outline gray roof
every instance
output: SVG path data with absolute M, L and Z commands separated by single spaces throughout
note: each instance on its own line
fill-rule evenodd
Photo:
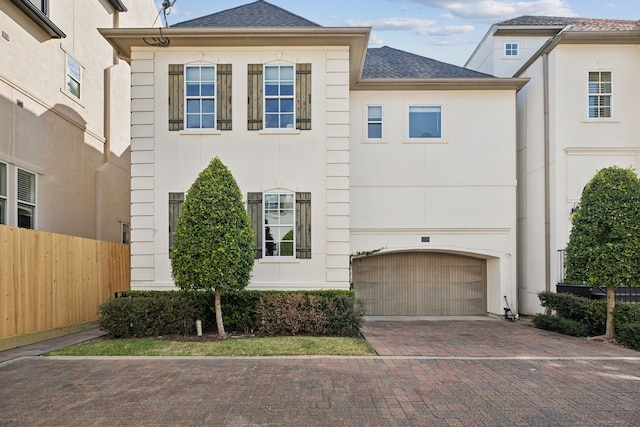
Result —
M 171 28 L 180 27 L 307 27 L 311 26 L 315 27 L 320 26 L 315 23 L 262 0 L 259 0 L 252 3 L 240 6 L 205 16 L 186 21 L 172 25 Z
M 362 75 L 362 79 L 406 78 L 410 79 L 429 78 L 492 78 L 493 76 L 442 62 L 385 46 L 380 48 L 369 48 L 367 52 Z
M 560 27 L 565 31 L 628 31 L 640 29 L 640 20 L 595 19 L 589 18 L 565 17 L 541 16 L 522 16 L 501 22 L 496 25 L 503 26 L 555 26 Z

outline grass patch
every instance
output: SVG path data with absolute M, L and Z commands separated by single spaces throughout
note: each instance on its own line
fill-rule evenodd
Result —
M 367 341 L 362 339 L 339 337 L 274 337 L 231 339 L 207 342 L 188 342 L 151 339 L 117 339 L 93 341 L 78 344 L 48 353 L 47 356 L 289 356 L 312 355 L 367 356 L 375 355 L 375 351 Z

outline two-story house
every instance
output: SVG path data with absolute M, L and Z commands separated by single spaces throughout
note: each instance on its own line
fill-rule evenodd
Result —
M 250 289 L 347 289 L 353 286 L 371 314 L 428 315 L 503 313 L 504 297 L 516 303 L 516 92 L 528 81 L 523 78 L 498 78 L 390 48 L 367 49 L 370 27 L 323 27 L 262 0 L 162 29 L 136 28 L 99 30 L 123 59 L 131 63 L 131 161 L 132 289 L 174 289 L 170 265 L 172 235 L 185 194 L 199 172 L 217 155 L 230 168 L 243 192 L 254 228 L 256 259 Z
M 9 0 L 0 4 L 0 187 L 0 224 L 15 226 L 114 242 L 128 241 L 130 209 L 129 201 L 130 175 L 129 127 L 130 65 L 118 59 L 112 48 L 97 31 L 97 27 L 151 27 L 158 14 L 152 0 L 124 1 L 83 0 Z
M 640 167 L 640 121 L 638 117 L 640 102 L 640 21 L 553 17 L 524 16 L 493 25 L 468 61 L 466 67 L 504 77 L 524 77 L 531 80 L 518 94 L 517 119 L 518 135 L 518 269 L 520 310 L 526 314 L 540 311 L 537 292 L 555 289 L 555 284 L 563 280 L 563 252 L 570 235 L 572 211 L 579 201 L 583 188 L 598 170 L 611 165 Z

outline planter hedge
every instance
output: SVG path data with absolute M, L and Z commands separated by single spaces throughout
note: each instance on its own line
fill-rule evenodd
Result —
M 619 327 L 617 327 L 616 334 L 616 341 L 621 344 L 636 350 L 640 350 L 640 322 L 635 322 L 622 325 Z
M 589 335 L 589 328 L 583 323 L 558 316 L 542 314 L 532 317 L 532 323 L 538 328 L 560 333 L 567 335 L 581 337 L 585 337 Z
M 323 291 L 259 291 L 244 290 L 227 294 L 222 296 L 222 307 L 226 328 L 231 331 L 242 333 L 257 332 L 274 335 L 308 334 L 334 336 L 354 336 L 358 334 L 363 318 L 364 310 L 352 291 L 331 290 Z M 209 291 L 193 292 L 169 291 L 130 291 L 122 294 L 122 297 L 109 300 L 101 306 L 100 325 L 112 338 L 139 337 L 179 334 L 187 335 L 195 333 L 195 319 L 202 319 L 204 331 L 216 330 L 214 306 L 214 293 Z M 270 312 L 268 307 L 278 306 L 277 316 Z

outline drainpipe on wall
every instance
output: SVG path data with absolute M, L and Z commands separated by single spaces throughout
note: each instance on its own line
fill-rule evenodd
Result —
M 543 64 L 543 95 L 544 115 L 543 119 L 544 127 L 544 185 L 545 199 L 544 204 L 545 236 L 545 291 L 549 292 L 551 288 L 550 270 L 551 254 L 550 249 L 551 245 L 550 238 L 550 220 L 551 216 L 550 211 L 550 155 L 550 140 L 549 117 L 549 74 L 548 53 L 545 52 L 542 56 Z

